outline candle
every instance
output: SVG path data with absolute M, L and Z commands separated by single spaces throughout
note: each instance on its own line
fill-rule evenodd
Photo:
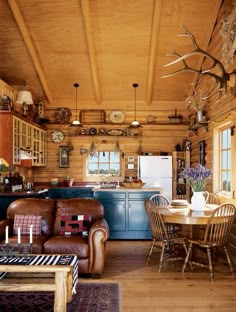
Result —
M 8 244 L 9 243 L 8 232 L 8 226 L 6 226 L 5 231 L 5 243 Z
M 33 225 L 30 225 L 30 244 L 34 243 L 33 242 Z
M 18 234 L 18 244 L 22 243 L 21 242 L 21 231 L 19 226 L 18 228 L 18 232 L 17 230 Z

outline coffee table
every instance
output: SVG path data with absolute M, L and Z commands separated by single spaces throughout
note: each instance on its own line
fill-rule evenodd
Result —
M 61 312 L 66 312 L 66 304 L 72 300 L 72 294 L 76 292 L 76 285 L 78 281 L 78 260 L 76 255 L 32 255 L 25 257 L 21 256 L 13 257 L 0 257 L 0 271 L 3 272 L 2 277 L 5 277 L 0 280 L 0 291 L 53 291 L 55 292 L 54 301 L 54 311 Z M 26 278 L 21 275 L 21 279 L 5 278 L 6 273 L 31 273 L 32 278 Z M 53 273 L 54 279 L 48 278 L 42 280 L 42 273 L 44 274 Z M 36 279 L 40 276 L 40 281 Z

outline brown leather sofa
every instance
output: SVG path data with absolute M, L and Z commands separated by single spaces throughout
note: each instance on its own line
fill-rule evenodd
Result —
M 29 215 L 42 216 L 41 223 L 41 235 L 33 236 L 33 248 L 32 253 L 55 254 L 77 254 L 79 261 L 79 273 L 91 274 L 99 276 L 103 271 L 105 256 L 105 244 L 109 237 L 109 227 L 104 217 L 104 209 L 102 204 L 98 201 L 94 199 L 77 198 L 67 199 L 47 199 L 26 198 L 16 200 L 9 205 L 7 211 L 7 219 L 0 221 L 0 245 L 5 244 L 5 227 L 9 225 L 9 244 L 17 244 L 17 235 L 13 235 L 13 229 L 14 217 L 16 214 L 21 215 Z M 80 215 L 85 214 L 89 216 L 89 227 L 88 236 L 68 236 L 60 235 L 60 230 L 61 216 L 76 215 Z M 21 235 L 21 244 L 29 243 L 29 235 Z

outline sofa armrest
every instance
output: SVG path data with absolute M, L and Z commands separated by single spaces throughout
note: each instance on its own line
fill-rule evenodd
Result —
M 94 222 L 91 227 L 89 231 L 88 241 L 90 253 L 89 256 L 89 269 L 90 273 L 95 274 L 101 274 L 103 270 L 105 259 L 105 242 L 108 240 L 110 231 L 109 230 L 109 226 L 106 220 L 103 218 L 104 219 L 99 219 Z
M 10 235 L 11 235 L 13 227 L 13 221 L 10 219 L 3 219 L 5 220 L 0 220 L 0 241 L 4 240 L 5 238 L 5 230 L 6 226 L 9 226 L 9 231 Z

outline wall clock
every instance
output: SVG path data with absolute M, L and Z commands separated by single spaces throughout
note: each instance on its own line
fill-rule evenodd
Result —
M 61 143 L 64 139 L 65 135 L 64 134 L 61 130 L 54 130 L 51 135 L 52 139 L 53 142 L 56 143 Z
M 114 123 L 122 123 L 124 121 L 125 117 L 124 113 L 120 111 L 113 111 L 112 113 L 111 111 L 110 118 L 111 122 Z

